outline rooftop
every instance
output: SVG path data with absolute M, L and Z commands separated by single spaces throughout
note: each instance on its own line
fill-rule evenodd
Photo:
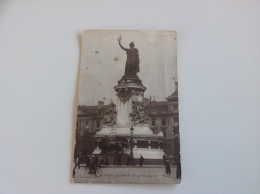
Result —
M 168 102 L 166 101 L 151 101 L 153 102 L 149 102 L 146 106 L 157 106 L 164 105 L 168 105 Z

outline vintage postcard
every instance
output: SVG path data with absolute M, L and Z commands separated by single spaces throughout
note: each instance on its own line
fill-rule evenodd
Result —
M 78 100 L 75 142 L 75 147 L 72 170 L 72 181 L 76 183 L 107 183 L 176 184 L 181 182 L 181 166 L 178 97 L 177 58 L 177 36 L 175 31 L 123 31 L 101 30 L 85 30 L 82 35 L 82 46 Z

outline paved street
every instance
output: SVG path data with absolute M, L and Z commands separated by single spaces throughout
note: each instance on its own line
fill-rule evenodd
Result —
M 110 166 L 111 167 L 106 167 L 102 168 L 102 176 L 96 178 L 94 174 L 90 178 L 86 178 L 84 174 L 86 168 L 82 167 L 80 169 L 76 168 L 76 174 L 74 180 L 74 182 L 79 183 L 135 183 L 139 184 L 143 183 L 156 184 L 160 183 L 171 184 L 177 184 L 181 182 L 181 180 L 180 179 L 176 179 L 176 167 L 171 167 L 171 175 L 167 176 L 165 172 L 165 168 L 162 166 L 156 166 L 150 167 L 152 166 L 142 167 L 130 167 L 124 166 L 120 167 Z

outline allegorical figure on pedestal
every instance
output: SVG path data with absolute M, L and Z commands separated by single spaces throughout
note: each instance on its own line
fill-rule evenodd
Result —
M 146 114 L 144 110 L 144 104 L 143 102 L 133 101 L 132 104 L 132 112 L 130 113 L 130 117 L 131 117 L 133 122 L 135 123 L 133 124 L 147 124 L 149 120 L 149 118 Z
M 106 111 L 106 116 L 105 114 L 104 120 L 107 126 L 108 125 L 115 125 L 116 121 L 116 113 L 114 104 L 111 105 L 113 106 Z
M 121 45 L 121 35 L 120 38 L 118 40 L 120 46 L 125 52 L 126 50 L 127 58 L 125 66 L 125 72 L 124 76 L 137 76 L 137 72 L 139 72 L 139 65 L 140 61 L 139 56 L 139 52 L 137 48 L 134 48 L 134 43 L 132 42 L 129 44 L 130 48 L 131 49 L 125 48 Z

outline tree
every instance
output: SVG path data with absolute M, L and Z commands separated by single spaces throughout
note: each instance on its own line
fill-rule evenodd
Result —
M 96 147 L 96 141 L 94 135 L 94 133 L 86 133 L 84 136 L 76 137 L 75 153 L 79 153 L 79 155 L 83 156 L 87 155 L 92 154 Z

